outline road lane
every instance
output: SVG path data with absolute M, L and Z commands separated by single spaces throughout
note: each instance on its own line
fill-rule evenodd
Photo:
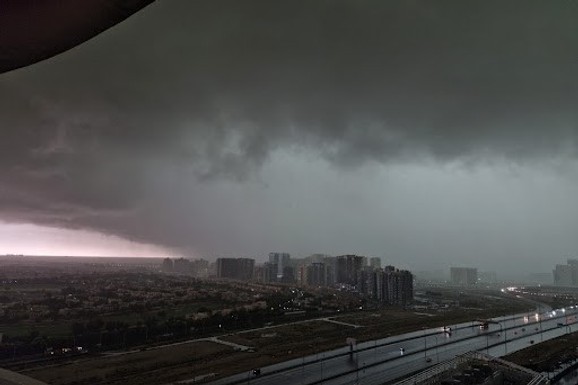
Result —
M 428 329 L 388 338 L 360 343 L 352 354 L 347 354 L 350 348 L 346 347 L 263 368 L 261 376 L 255 377 L 249 372 L 212 382 L 211 385 L 223 385 L 227 384 L 284 385 L 296 384 L 309 385 L 320 383 L 337 385 L 344 384 L 352 384 L 363 377 L 365 383 L 369 384 L 379 377 L 382 382 L 392 380 L 468 351 L 475 350 L 488 351 L 491 355 L 501 356 L 529 345 L 531 340 L 535 343 L 562 335 L 567 332 L 567 327 L 558 327 L 558 322 L 576 324 L 576 309 L 568 309 L 566 313 L 549 311 L 538 316 L 534 313 L 521 313 L 516 315 L 496 318 L 487 330 L 482 330 L 471 322 L 453 325 L 451 337 L 440 328 Z M 400 348 L 405 349 L 402 355 Z

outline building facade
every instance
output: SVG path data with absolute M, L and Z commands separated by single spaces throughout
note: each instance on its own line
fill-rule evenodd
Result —
M 352 255 L 344 255 L 336 257 L 336 275 L 335 280 L 337 284 L 346 285 L 356 286 L 358 282 L 358 275 L 362 268 L 364 264 L 364 260 L 362 256 Z
M 451 283 L 455 285 L 464 286 L 472 286 L 476 284 L 478 280 L 477 269 L 475 268 L 455 267 L 451 267 L 450 270 Z
M 269 263 L 274 264 L 276 264 L 278 268 L 277 274 L 277 278 L 280 280 L 282 279 L 284 270 L 285 267 L 290 266 L 290 254 L 288 253 L 271 252 L 270 254 L 269 252 Z
M 556 265 L 553 271 L 554 284 L 558 286 L 578 286 L 578 259 L 568 259 L 566 265 Z
M 326 264 L 319 262 L 315 262 L 307 266 L 306 271 L 306 277 L 307 285 L 310 286 L 317 287 L 326 286 L 327 282 L 326 277 Z
M 377 269 L 381 268 L 381 258 L 377 257 L 371 257 L 369 260 L 369 266 L 372 268 Z
M 254 270 L 255 263 L 254 259 L 248 258 L 217 258 L 217 278 L 225 278 L 239 280 L 244 281 L 248 281 L 252 279 Z

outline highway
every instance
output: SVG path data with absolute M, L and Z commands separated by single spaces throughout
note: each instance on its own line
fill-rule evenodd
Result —
M 540 314 L 534 313 L 523 313 L 512 316 L 495 318 L 487 330 L 483 330 L 474 321 L 451 326 L 451 335 L 445 332 L 443 328 L 427 329 L 420 331 L 358 344 L 350 354 L 349 346 L 261 368 L 261 373 L 258 377 L 249 371 L 209 383 L 213 385 L 252 384 L 257 385 L 310 385 L 314 384 L 349 385 L 358 383 L 369 384 L 381 384 L 414 372 L 469 351 L 478 350 L 498 357 L 519 350 L 532 344 L 554 338 L 577 329 L 578 308 L 568 308 L 564 310 L 549 310 Z

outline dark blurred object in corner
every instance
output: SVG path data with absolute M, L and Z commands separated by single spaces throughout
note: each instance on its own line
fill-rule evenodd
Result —
M 74 47 L 86 41 L 122 21 L 136 12 L 153 2 L 155 0 L 0 0 L 0 73 L 26 66 L 51 57 Z

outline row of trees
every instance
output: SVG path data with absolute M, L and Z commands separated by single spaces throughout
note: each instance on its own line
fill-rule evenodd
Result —
M 34 332 L 28 335 L 4 338 L 4 343 L 0 348 L 0 359 L 13 359 L 19 356 L 37 354 L 43 354 L 51 348 L 57 351 L 62 348 L 80 346 L 91 351 L 113 349 L 152 344 L 163 341 L 190 338 L 198 338 L 228 331 L 262 326 L 266 323 L 272 321 L 280 315 L 282 306 L 291 300 L 293 294 L 289 292 L 274 294 L 266 301 L 267 305 L 266 309 L 247 310 L 243 309 L 235 310 L 225 315 L 220 312 L 212 312 L 207 308 L 199 308 L 198 312 L 204 312 L 209 316 L 199 319 L 170 316 L 163 310 L 152 313 L 144 309 L 135 309 L 134 313 L 141 314 L 142 318 L 135 322 L 130 323 L 121 319 L 115 320 L 104 320 L 98 317 L 72 323 L 69 337 L 52 337 L 40 336 L 38 332 Z
M 34 333 L 24 336 L 5 338 L 4 344 L 0 349 L 0 359 L 13 358 L 24 355 L 45 353 L 47 349 L 52 348 L 56 350 L 66 347 L 75 347 L 80 346 L 91 351 L 125 348 L 140 346 L 174 340 L 204 337 L 230 331 L 261 327 L 270 322 L 278 320 L 282 314 L 285 321 L 315 316 L 317 311 L 317 302 L 331 299 L 331 295 L 310 297 L 311 307 L 307 308 L 307 314 L 288 316 L 284 313 L 294 309 L 293 301 L 299 295 L 303 298 L 309 295 L 285 290 L 269 295 L 266 299 L 266 308 L 251 310 L 239 309 L 223 315 L 220 311 L 211 312 L 208 308 L 199 308 L 197 311 L 208 315 L 204 318 L 195 319 L 186 317 L 168 316 L 164 310 L 153 312 L 143 309 L 133 313 L 142 315 L 140 319 L 132 323 L 122 319 L 108 320 L 97 317 L 92 317 L 72 323 L 69 337 L 50 338 Z M 352 300 L 346 308 L 358 308 L 359 299 Z

